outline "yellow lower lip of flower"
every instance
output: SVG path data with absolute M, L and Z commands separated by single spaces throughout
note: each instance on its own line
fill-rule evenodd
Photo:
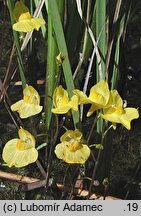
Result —
M 77 142 L 74 142 L 70 144 L 67 146 L 69 151 L 72 152 L 74 152 L 82 148 L 82 144 L 76 141 Z
M 121 115 L 123 112 L 123 108 L 121 107 L 115 107 L 115 112 L 117 115 Z
M 18 101 L 12 105 L 11 106 L 11 110 L 13 111 L 17 111 L 19 114 L 21 118 L 27 118 L 31 116 L 35 115 L 41 112 L 42 110 L 42 106 L 40 106 L 40 97 L 37 91 L 31 86 L 26 85 L 26 86 L 23 91 L 23 99 Z
M 28 102 L 30 98 L 30 97 L 25 95 L 23 98 L 24 102 Z
M 91 95 L 91 99 L 95 99 L 99 97 L 102 97 L 102 95 L 97 92 L 92 92 Z
M 20 150 L 24 150 L 24 143 L 20 140 L 19 140 L 16 146 L 16 148 Z
M 70 150 L 69 148 L 68 150 L 68 146 L 71 144 L 67 142 L 63 142 L 59 144 L 58 144 L 55 149 L 55 153 L 57 157 L 57 158 L 61 159 L 67 163 L 72 164 L 84 164 L 89 157 L 90 155 L 90 150 L 88 146 L 83 144 L 81 144 L 81 148 L 77 149 L 78 150 L 72 151 L 73 150 L 75 149 L 71 149 L 71 151 Z
M 31 19 L 32 18 L 29 12 L 28 12 L 21 14 L 19 18 L 19 22 L 21 20 Z
M 16 138 L 15 139 L 9 140 L 5 145 L 2 153 L 2 157 L 5 162 L 6 162 L 7 166 L 12 167 L 12 166 L 19 167 L 23 167 L 28 165 L 29 164 L 33 163 L 37 160 L 38 156 L 38 152 L 33 145 L 27 143 L 20 139 Z
M 59 114 L 64 114 L 68 112 L 70 108 L 70 106 L 66 105 L 58 107 L 52 109 L 52 111 L 51 109 L 52 113 Z
M 29 149 L 33 147 L 32 145 L 24 142 L 25 141 L 19 140 L 17 143 L 16 148 L 19 150 L 24 150 Z

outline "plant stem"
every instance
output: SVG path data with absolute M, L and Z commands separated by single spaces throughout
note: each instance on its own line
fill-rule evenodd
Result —
M 18 34 L 17 32 L 13 30 L 13 35 L 16 47 L 17 53 L 17 59 L 19 67 L 20 76 L 22 81 L 22 83 L 23 89 L 25 87 L 26 83 L 26 79 L 24 73 L 24 67 L 21 53 L 20 44 Z M 7 1 L 7 2 L 10 15 L 11 21 L 12 26 L 14 22 L 13 16 L 12 12 L 13 14 L 13 2 L 10 0 Z
M 48 187 L 49 180 L 50 174 L 52 163 L 52 155 L 54 147 L 55 144 L 58 136 L 58 131 L 59 127 L 58 122 L 58 118 L 56 114 L 55 116 L 56 124 L 55 135 L 53 132 L 55 131 L 51 130 L 51 133 L 52 131 L 51 138 L 50 147 L 48 161 L 47 165 L 46 178 L 46 187 Z
M 91 193 L 92 187 L 94 182 L 97 169 L 99 164 L 101 153 L 102 150 L 100 149 L 98 152 L 97 160 L 96 160 L 92 175 L 92 179 L 89 187 L 89 190 L 87 199 L 89 199 L 91 195 Z
M 116 28 L 117 24 L 116 26 L 118 20 L 121 6 L 122 2 L 122 0 L 118 0 L 116 6 L 114 17 L 113 22 L 112 38 L 112 41 L 111 39 L 110 43 L 107 50 L 108 50 L 106 60 L 106 79 L 108 82 L 108 78 L 109 66 L 111 57 L 113 45 L 115 37 L 116 32 Z
M 97 158 L 95 164 L 92 175 L 92 179 L 90 184 L 89 189 L 88 197 L 87 198 L 89 199 L 91 195 L 91 192 L 92 188 L 95 178 L 97 170 L 100 160 L 102 150 L 100 149 L 99 149 Z M 101 145 L 104 145 L 104 140 L 106 135 L 109 130 L 110 130 L 111 126 L 106 130 L 104 130 L 106 131 L 102 133 Z M 103 128 L 103 132 L 105 127 L 105 125 Z
M 93 132 L 93 131 L 98 119 L 98 113 L 97 113 L 93 123 L 89 134 L 87 138 L 87 143 L 89 143 L 89 141 Z
M 85 58 L 85 54 L 87 46 L 88 37 L 88 33 L 86 25 L 85 28 L 84 40 L 82 54 L 80 55 L 80 59 L 75 71 L 73 75 L 73 79 L 74 79 L 76 78 L 79 71 Z M 91 0 L 88 0 L 87 13 L 86 22 L 89 26 L 90 17 L 91 5 Z

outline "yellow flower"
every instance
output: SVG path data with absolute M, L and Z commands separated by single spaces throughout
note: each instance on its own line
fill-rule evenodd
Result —
M 62 65 L 62 64 L 65 59 L 65 58 L 61 53 L 61 51 L 56 57 L 56 61 L 59 66 Z
M 104 119 L 113 123 L 119 123 L 121 124 L 129 130 L 131 129 L 131 122 L 133 119 L 137 119 L 139 116 L 138 110 L 134 108 L 123 108 L 123 102 L 120 96 L 117 91 L 118 90 L 112 90 L 110 94 L 110 99 L 108 103 L 108 105 L 109 107 L 103 110 L 103 114 L 99 115 Z
M 32 17 L 29 11 L 29 10 L 24 4 L 22 0 L 18 1 L 17 1 L 14 8 L 13 12 L 13 16 L 14 18 L 17 22 L 13 25 L 13 29 L 16 31 L 23 32 L 30 32 L 34 30 L 34 29 L 38 31 L 41 26 L 41 25 L 45 24 L 45 20 L 42 18 Z
M 73 91 L 78 97 L 79 104 L 92 104 L 87 114 L 87 118 L 88 117 L 93 114 L 96 110 L 101 108 L 106 107 L 107 104 L 109 100 L 110 94 L 109 88 L 107 82 L 103 80 L 102 80 L 99 82 L 90 89 L 90 93 L 88 98 L 87 95 L 81 91 L 76 89 Z
M 37 114 L 41 112 L 42 110 L 42 106 L 40 106 L 40 97 L 37 91 L 31 86 L 26 85 L 25 89 L 23 91 L 23 99 L 15 103 L 11 106 L 11 110 L 13 111 L 17 111 L 19 114 L 21 118 L 26 118 Z
M 67 91 L 60 85 L 60 86 L 55 89 L 53 96 L 53 101 L 55 108 L 52 109 L 52 112 L 58 114 L 64 114 L 66 113 L 71 109 L 75 110 L 73 111 L 78 111 L 78 97 L 75 95 L 70 98 L 72 99 L 69 99 Z
M 27 131 L 22 128 L 20 128 L 18 132 L 19 136 L 19 140 L 18 138 L 11 139 L 13 140 L 8 141 L 4 147 L 2 155 L 3 160 L 6 162 L 9 167 L 15 166 L 18 167 L 23 167 L 27 165 L 36 161 L 38 157 L 38 152 L 35 148 L 35 140 L 33 136 Z
M 69 130 L 63 135 L 62 135 L 60 139 L 61 143 L 57 145 L 55 149 L 55 153 L 58 158 L 63 160 L 67 163 L 74 164 L 84 164 L 89 157 L 90 155 L 90 150 L 88 146 L 83 144 L 81 144 L 82 133 L 78 130 L 76 129 L 75 131 Z

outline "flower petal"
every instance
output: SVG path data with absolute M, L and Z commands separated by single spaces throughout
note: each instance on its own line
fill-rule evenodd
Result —
M 108 103 L 106 107 L 113 107 L 111 106 L 122 107 L 123 106 L 123 102 L 122 99 L 119 94 L 117 90 L 113 90 L 111 91 L 110 92 L 110 97 Z
M 94 104 L 93 103 L 87 113 L 87 117 L 89 117 L 99 108 Z
M 25 130 L 21 127 L 18 132 L 19 138 L 23 141 L 31 145 L 31 147 L 35 147 L 35 139 L 33 135 L 26 130 Z
M 23 91 L 23 96 L 24 94 L 23 100 L 21 100 L 15 103 L 11 106 L 11 110 L 13 111 L 17 111 L 19 114 L 21 118 L 26 118 L 37 114 L 41 112 L 43 107 L 41 106 L 40 105 L 40 97 L 37 91 L 31 86 L 26 85 L 25 89 Z
M 38 152 L 35 148 L 31 148 L 26 150 L 20 150 L 16 148 L 17 142 L 18 144 L 19 139 L 13 139 L 9 141 L 8 141 L 5 146 L 3 150 L 2 156 L 4 161 L 6 162 L 9 167 L 15 166 L 18 167 L 22 167 L 27 165 L 36 161 L 38 157 Z
M 13 29 L 16 31 L 23 32 L 30 32 L 34 30 L 34 29 L 38 31 L 41 25 L 45 24 L 45 20 L 42 18 L 32 17 L 30 13 L 28 8 L 24 4 L 22 0 L 21 0 L 17 2 L 16 2 L 13 12 L 13 16 L 14 18 L 17 22 L 13 25 Z
M 75 129 L 75 131 L 71 130 L 67 130 L 61 137 L 60 140 L 62 142 L 66 141 L 69 142 L 72 138 L 73 142 L 74 140 L 79 141 L 80 141 L 82 137 L 82 133 L 77 129 Z
M 29 12 L 29 10 L 26 6 L 26 4 L 25 6 L 22 0 L 18 1 L 17 1 L 14 7 L 13 14 L 13 15 L 14 18 L 17 22 L 21 14 L 28 12 Z
M 31 116 L 35 115 L 41 112 L 43 107 L 38 105 L 35 105 L 27 103 L 23 103 L 19 110 L 16 111 L 19 112 L 20 117 L 23 118 L 27 118 Z
M 60 141 L 62 142 L 66 141 L 69 142 L 71 138 L 71 136 L 73 132 L 73 130 L 68 130 L 61 136 Z
M 39 105 L 40 103 L 40 97 L 38 93 L 32 86 L 28 85 L 27 84 L 23 91 L 23 95 L 28 97 L 29 98 L 28 103 L 34 104 L 35 105 Z
M 57 108 L 52 108 L 51 111 L 56 114 L 63 114 L 67 113 L 70 109 L 71 108 L 70 105 L 63 105 L 65 106 L 55 107 Z
M 69 103 L 70 107 L 75 111 L 78 111 L 78 96 L 74 95 L 71 97 L 71 99 Z
M 17 102 L 12 105 L 11 106 L 11 110 L 13 111 L 17 111 L 22 107 L 24 103 L 23 100 L 21 100 Z
M 24 12 L 26 13 L 22 13 L 19 18 L 18 21 L 20 24 L 20 21 L 24 21 L 25 19 L 25 23 L 28 19 L 28 21 L 31 20 L 32 17 L 31 16 L 29 12 Z
M 78 141 L 80 141 L 83 135 L 82 134 L 78 129 L 76 129 L 73 131 L 72 138 Z
M 108 101 L 109 101 L 110 93 L 109 89 L 108 84 L 106 81 L 102 80 L 99 82 L 91 88 L 89 98 L 91 101 L 91 103 L 95 103 L 99 108 L 101 108 L 107 105 Z
M 74 152 L 69 151 L 68 147 L 66 146 L 70 144 L 67 142 L 63 142 L 59 144 L 58 144 L 55 149 L 55 153 L 58 158 L 63 160 L 67 163 L 74 164 L 84 164 L 89 157 L 90 155 L 90 150 L 88 146 L 86 145 L 82 145 L 82 148 L 79 149 Z
M 87 96 L 86 94 L 81 91 L 77 89 L 75 89 L 74 88 L 73 93 L 78 96 L 78 103 L 81 104 L 86 104 L 91 103 L 91 102 Z
M 39 18 L 35 17 L 31 19 L 30 25 L 32 25 L 33 26 L 35 30 L 39 31 L 39 28 L 43 25 L 45 24 L 45 20 L 43 18 Z
M 125 107 L 124 112 L 120 118 L 121 124 L 129 130 L 131 129 L 131 122 L 134 118 L 135 119 L 139 118 L 139 114 L 137 109 L 133 108 L 126 108 Z
M 117 111 L 113 111 L 117 109 L 115 108 L 110 108 L 105 110 L 107 111 L 103 114 L 100 114 L 101 117 L 108 121 L 115 123 L 120 123 L 129 130 L 131 129 L 131 122 L 133 119 L 137 119 L 139 116 L 137 109 L 133 108 L 125 108 L 121 114 L 118 114 Z
M 83 145 L 83 146 L 84 147 L 79 150 L 75 152 L 75 163 L 82 164 L 84 164 L 89 157 L 90 155 L 90 150 L 88 146 L 87 145 Z
M 63 114 L 67 113 L 70 109 L 72 109 L 76 111 L 78 110 L 78 100 L 77 96 L 73 96 L 69 102 L 69 99 L 68 94 L 66 90 L 60 85 L 60 86 L 55 89 L 53 96 L 53 101 L 55 108 L 52 109 L 52 112 L 58 114 Z
M 53 102 L 55 107 L 57 108 L 58 107 L 62 107 L 64 105 L 68 104 L 69 102 L 68 94 L 66 90 L 60 85 L 60 86 L 55 89 L 53 96 Z
M 106 110 L 106 113 L 105 111 L 103 115 L 101 112 L 100 117 L 101 117 L 106 120 L 112 122 L 116 123 L 120 123 L 121 122 L 120 117 L 121 116 L 117 114 L 116 111 L 113 111 L 113 108 L 110 108 Z

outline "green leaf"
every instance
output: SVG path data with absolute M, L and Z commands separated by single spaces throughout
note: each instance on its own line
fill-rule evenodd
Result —
M 68 53 L 65 39 L 63 29 L 59 12 L 56 0 L 48 0 L 48 7 L 49 7 L 52 19 L 52 22 L 55 34 L 58 47 L 59 51 L 65 58 L 65 59 L 62 65 L 63 69 L 63 71 L 66 83 L 68 93 L 71 98 L 72 94 L 72 90 L 74 89 L 74 85 L 73 81 L 72 72 L 68 56 Z M 74 124 L 76 127 L 76 125 L 79 121 L 79 113 L 77 112 L 72 112 Z

